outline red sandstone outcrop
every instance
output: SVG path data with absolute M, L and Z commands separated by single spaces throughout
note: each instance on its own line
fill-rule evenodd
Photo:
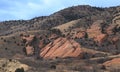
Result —
M 108 40 L 109 41 L 113 44 L 115 44 L 120 40 L 119 36 L 111 36 L 113 37 L 109 37 Z
M 103 21 L 101 20 L 99 20 L 95 22 L 94 21 L 93 25 L 91 25 L 90 29 L 87 29 L 87 33 L 89 38 L 92 38 L 99 43 L 102 43 L 107 37 L 107 35 L 102 33 L 101 25 Z
M 31 44 L 33 41 L 35 37 L 35 35 L 30 35 L 26 36 L 22 36 L 22 40 L 25 40 L 25 46 L 26 54 L 29 55 L 33 55 L 34 53 L 34 48 Z
M 107 39 L 107 35 L 105 34 L 101 34 L 97 36 L 94 38 L 95 41 L 101 44 L 103 41 Z
M 114 34 L 113 30 L 114 30 L 116 26 L 113 24 L 112 24 L 106 29 L 106 33 L 110 35 L 110 34 Z
M 98 36 L 98 35 L 102 34 L 101 30 L 101 26 L 100 26 L 103 21 L 101 20 L 99 20 L 95 22 L 91 25 L 90 29 L 87 29 L 87 31 L 89 38 L 93 38 Z
M 47 59 L 51 59 L 59 57 L 58 58 L 74 57 L 77 57 L 82 58 L 82 54 L 81 45 L 80 47 L 79 43 L 75 42 L 75 41 L 70 39 L 64 38 L 61 37 L 56 39 L 57 36 L 56 35 L 52 35 L 48 38 L 50 39 L 54 39 L 52 40 L 51 41 L 51 42 L 44 46 L 42 46 L 44 43 L 44 39 L 42 39 L 39 41 L 37 42 L 40 42 L 36 44 L 37 46 L 36 47 L 40 49 L 36 49 L 41 51 L 37 52 L 39 53 L 40 57 Z M 27 47 L 25 47 L 26 53 L 29 57 L 29 55 L 34 55 L 34 54 L 36 50 L 35 50 L 35 46 L 33 46 L 35 41 L 34 40 L 35 36 L 31 35 L 27 36 L 29 37 L 22 37 L 22 39 L 26 40 L 25 46 Z
M 109 61 L 104 62 L 103 64 L 107 70 L 108 69 L 111 70 L 116 69 L 120 69 L 120 58 L 115 58 Z
M 34 53 L 34 47 L 32 46 L 28 46 L 30 45 L 26 46 L 26 54 L 29 55 L 33 55 Z
M 55 40 L 47 45 L 43 48 L 42 49 L 40 52 L 40 56 L 46 59 L 49 59 L 58 58 L 56 57 L 60 58 L 73 57 L 77 57 L 82 58 L 82 52 L 81 47 L 78 43 L 73 40 L 69 40 L 65 38 L 59 38 Z

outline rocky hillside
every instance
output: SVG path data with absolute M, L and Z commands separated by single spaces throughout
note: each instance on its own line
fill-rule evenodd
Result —
M 12 68 L 13 72 L 20 72 L 22 69 L 22 72 L 26 71 L 27 72 L 78 72 L 82 71 L 87 72 L 119 72 L 120 70 L 119 68 L 120 64 L 120 32 L 120 6 L 105 8 L 93 7 L 86 5 L 78 5 L 80 6 L 75 6 L 67 8 L 52 14 L 50 16 L 46 16 L 38 17 L 28 20 L 16 20 L 6 21 L 0 22 L 0 57 L 5 59 L 1 59 L 2 64 L 1 62 L 0 66 L 1 66 L 0 70 L 6 72 L 7 72 Z M 21 64 L 26 64 L 27 68 L 26 70 L 26 67 L 21 67 Z M 17 66 L 13 68 L 16 64 Z
M 113 15 L 119 7 L 118 5 L 118 7 L 104 8 L 93 7 L 89 6 L 84 6 L 84 5 L 82 6 L 75 6 L 64 9 L 53 14 L 49 16 L 47 16 L 37 17 L 30 20 L 15 20 L 0 22 L 0 35 L 7 35 L 17 32 L 23 31 L 38 30 L 49 29 L 51 28 L 62 24 L 73 20 L 80 19 L 84 22 L 82 23 L 80 23 L 75 26 L 75 27 L 78 26 L 82 26 L 87 27 L 91 24 L 96 20 L 101 20 L 99 19 L 105 20 L 109 23 L 110 23 L 112 18 L 113 18 Z

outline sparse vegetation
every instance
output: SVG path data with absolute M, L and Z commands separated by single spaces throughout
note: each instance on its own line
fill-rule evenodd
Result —
M 106 68 L 103 64 L 105 62 L 110 60 L 114 58 L 120 58 L 119 53 L 120 55 L 120 26 L 119 22 L 120 20 L 119 16 L 120 14 L 118 10 L 119 6 L 117 7 L 103 8 L 97 7 L 93 7 L 86 5 L 82 5 L 78 6 L 75 6 L 64 9 L 53 14 L 49 16 L 46 16 L 36 17 L 32 19 L 28 20 L 16 20 L 6 21 L 0 22 L 0 57 L 2 58 L 6 58 L 9 60 L 6 62 L 13 62 L 12 58 L 15 59 L 19 60 L 19 61 L 28 65 L 31 66 L 31 69 L 27 71 L 26 72 L 46 72 L 50 71 L 57 72 L 65 72 L 63 71 L 70 72 L 75 72 L 73 71 L 82 72 L 102 72 L 106 71 L 115 72 L 119 71 L 119 69 L 114 69 L 114 68 L 111 70 Z M 18 68 L 14 71 L 17 72 L 25 72 L 25 70 L 23 69 L 25 68 Z M 45 59 L 39 54 L 43 51 L 44 56 L 49 52 L 49 50 L 53 50 L 47 55 L 46 55 Z M 47 59 L 47 57 L 54 56 L 57 54 L 61 56 L 59 57 L 55 57 L 55 59 Z M 74 58 L 78 52 L 76 51 L 81 51 L 81 57 L 79 56 Z M 64 55 L 73 55 L 73 57 L 68 57 L 64 58 L 63 59 Z M 6 67 L 6 64 L 2 64 L 0 68 L 0 70 L 5 67 Z M 58 48 L 62 48 L 63 53 L 55 50 L 58 50 Z M 75 49 L 79 48 L 82 50 L 77 50 Z M 30 48 L 26 49 L 27 45 Z M 56 53 L 54 54 L 52 53 L 56 51 Z M 74 53 L 75 51 L 75 54 L 71 54 L 69 53 Z M 28 54 L 33 54 L 29 56 L 28 55 Z M 72 48 L 70 51 L 68 49 Z M 47 51 L 43 50 L 47 49 Z M 56 44 L 52 44 L 55 43 L 56 42 Z M 63 49 L 66 48 L 65 50 Z

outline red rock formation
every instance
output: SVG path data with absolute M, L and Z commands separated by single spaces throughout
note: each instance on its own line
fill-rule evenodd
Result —
M 106 33 L 110 35 L 115 33 L 113 32 L 114 30 L 117 26 L 118 25 L 110 24 L 110 26 L 106 29 Z
M 119 40 L 119 37 L 117 36 L 112 38 L 112 42 L 115 43 Z
M 115 58 L 109 61 L 104 62 L 103 65 L 104 65 L 106 69 L 119 69 L 120 67 L 120 58 Z
M 95 38 L 93 39 L 99 43 L 102 43 L 107 37 L 107 35 L 102 33 L 101 24 L 103 21 L 101 20 L 97 20 L 99 21 L 94 22 L 92 26 L 91 25 L 90 29 L 87 29 L 87 33 L 89 38 Z
M 52 59 L 58 57 L 59 58 L 74 57 L 80 57 L 81 59 L 82 55 L 82 51 L 81 48 L 79 44 L 73 40 L 69 40 L 65 38 L 59 38 L 55 40 L 47 45 L 43 48 L 42 49 L 40 52 L 40 56 L 46 59 Z
M 56 35 L 52 35 L 48 38 L 51 39 L 53 39 L 52 41 L 54 41 L 49 43 L 50 44 L 44 45 L 44 39 L 40 40 L 38 44 L 36 44 L 37 46 L 35 47 L 39 46 L 37 47 L 42 49 L 40 50 L 41 49 L 36 49 L 41 51 L 38 52 L 40 53 L 40 57 L 47 59 L 51 59 L 59 57 L 60 58 L 73 57 L 77 57 L 81 58 L 82 56 L 82 52 L 81 47 L 78 43 L 73 40 L 70 39 L 69 41 L 67 38 L 61 38 L 61 37 L 56 39 L 57 36 Z M 25 50 L 26 48 L 26 54 L 29 55 L 34 55 L 34 53 L 36 50 L 35 49 L 37 48 L 33 48 L 36 46 L 33 46 L 35 41 L 34 40 L 35 36 L 31 35 L 27 36 L 29 37 L 23 37 L 21 38 L 26 40 L 25 46 L 26 44 Z M 55 38 L 55 41 L 54 39 Z
M 33 46 L 28 46 L 30 45 L 26 46 L 26 54 L 29 55 L 33 55 L 34 51 L 34 50 Z
M 96 41 L 101 44 L 103 41 L 104 43 L 104 41 L 107 37 L 107 35 L 105 34 L 101 34 L 97 36 L 93 39 Z
M 98 36 L 98 35 L 102 34 L 101 29 L 100 23 L 103 21 L 99 20 L 95 22 L 91 25 L 90 29 L 87 29 L 87 33 L 89 38 L 93 38 Z
M 34 47 L 30 45 L 33 40 L 34 40 L 35 36 L 34 35 L 30 35 L 28 36 L 22 36 L 22 39 L 27 41 L 25 43 L 26 48 L 25 46 L 26 52 L 26 54 L 29 55 L 33 55 L 34 53 Z
M 119 40 L 120 39 L 119 36 L 111 36 L 113 37 L 109 37 L 108 40 L 109 41 L 113 44 L 116 44 Z

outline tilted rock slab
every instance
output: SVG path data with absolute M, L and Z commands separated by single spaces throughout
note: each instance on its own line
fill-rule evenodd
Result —
M 40 56 L 44 58 L 45 59 L 49 59 L 60 58 L 73 57 L 77 57 L 82 58 L 82 52 L 81 47 L 78 43 L 73 40 L 70 40 L 66 38 L 61 38 L 63 37 L 59 38 L 50 43 L 43 48 L 42 48 L 40 52 Z

